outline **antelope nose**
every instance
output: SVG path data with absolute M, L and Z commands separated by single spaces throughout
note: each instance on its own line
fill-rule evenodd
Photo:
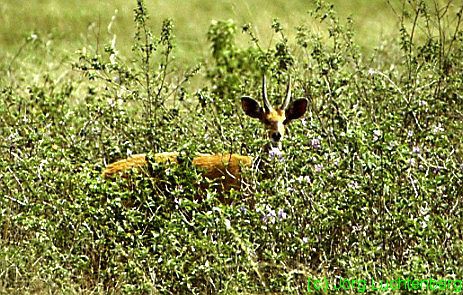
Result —
M 271 135 L 271 137 L 274 142 L 278 142 L 281 138 L 281 134 L 278 132 L 273 132 Z

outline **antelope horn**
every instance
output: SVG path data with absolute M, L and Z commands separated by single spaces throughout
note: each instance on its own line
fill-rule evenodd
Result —
M 285 110 L 288 106 L 290 102 L 291 98 L 291 76 L 289 76 L 287 87 L 286 93 L 286 97 L 284 102 L 281 108 L 283 110 Z
M 266 77 L 264 73 L 262 83 L 262 94 L 264 106 L 265 111 L 268 112 L 273 109 L 272 108 L 272 107 L 268 100 L 267 92 L 266 81 Z

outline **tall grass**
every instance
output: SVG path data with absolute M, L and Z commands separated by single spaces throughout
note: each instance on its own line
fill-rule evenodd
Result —
M 31 34 L 17 55 L 1 65 L 0 92 L 0 293 L 254 293 L 277 292 L 297 294 L 307 292 L 308 280 L 325 279 L 340 283 L 340 278 L 372 280 L 419 279 L 460 279 L 462 275 L 461 251 L 462 154 L 463 117 L 462 106 L 463 35 L 461 29 L 461 7 L 456 2 L 416 1 L 389 4 L 397 22 L 392 39 L 380 43 L 371 53 L 365 53 L 357 40 L 353 20 L 339 17 L 333 6 L 317 1 L 292 34 L 285 21 L 276 19 L 268 27 L 272 40 L 261 36 L 258 25 L 228 20 L 214 22 L 202 33 L 208 38 L 202 46 L 212 49 L 203 63 L 192 62 L 186 66 L 176 58 L 176 22 L 168 19 L 154 29 L 151 23 L 157 12 L 136 1 L 131 50 L 122 50 L 111 29 L 107 41 L 83 43 L 78 52 L 62 56 L 44 36 Z M 265 72 L 270 80 L 268 94 L 275 103 L 282 100 L 288 75 L 294 79 L 294 96 L 309 97 L 310 109 L 304 120 L 291 125 L 291 136 L 284 143 L 284 158 L 272 160 L 264 172 L 256 168 L 245 170 L 243 188 L 226 193 L 233 205 L 222 205 L 220 191 L 199 185 L 207 182 L 191 163 L 193 155 L 199 152 L 232 152 L 257 156 L 263 143 L 260 123 L 247 119 L 239 109 L 239 99 L 243 94 L 259 97 L 261 76 Z M 135 152 L 181 151 L 182 164 L 167 167 L 154 164 L 144 171 L 110 181 L 100 178 L 104 165 Z M 191 87 L 194 78 L 204 81 L 199 87 Z M 197 202 L 197 194 L 207 197 Z M 117 27 L 118 19 L 108 22 Z
M 0 3 L 0 56 L 6 56 L 16 52 L 25 38 L 33 32 L 51 45 L 54 50 L 71 53 L 84 46 L 100 44 L 101 49 L 112 33 L 116 34 L 119 50 L 125 54 L 130 52 L 134 31 L 132 10 L 136 7 L 136 1 L 124 1 L 98 2 L 86 0 L 75 2 L 65 2 L 53 0 L 39 1 L 27 1 L 5 0 Z M 244 1 L 233 2 L 227 1 L 204 1 L 194 0 L 186 3 L 177 1 L 149 1 L 146 8 L 153 14 L 149 24 L 151 28 L 160 28 L 164 19 L 172 18 L 176 26 L 177 43 L 178 45 L 176 57 L 182 62 L 192 66 L 191 60 L 198 59 L 208 53 L 206 33 L 212 19 L 224 20 L 232 19 L 238 24 L 253 23 L 259 36 L 267 40 L 262 46 L 268 46 L 273 34 L 269 26 L 273 18 L 278 18 L 290 31 L 303 22 L 317 29 L 317 24 L 309 21 L 306 16 L 308 11 L 313 5 L 305 1 L 278 2 Z M 370 45 L 378 43 L 382 36 L 388 37 L 396 22 L 386 2 L 353 0 L 348 2 L 342 1 L 334 1 L 342 18 L 353 15 L 356 23 L 357 41 L 367 49 L 371 49 Z M 107 26 L 114 15 L 116 19 L 109 34 Z M 249 39 L 237 37 L 241 45 L 246 45 Z

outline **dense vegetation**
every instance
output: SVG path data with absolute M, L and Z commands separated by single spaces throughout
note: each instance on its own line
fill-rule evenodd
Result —
M 332 282 L 341 278 L 373 280 L 414 279 L 461 279 L 463 275 L 462 253 L 463 137 L 463 43 L 461 3 L 416 0 L 392 7 L 399 24 L 395 38 L 380 44 L 368 54 L 358 48 L 351 18 L 339 19 L 332 6 L 316 1 L 306 19 L 318 24 L 318 32 L 300 24 L 295 36 L 287 36 L 285 25 L 276 19 L 270 25 L 275 34 L 271 44 L 258 38 L 252 23 L 240 27 L 233 21 L 213 21 L 207 33 L 211 52 L 203 62 L 186 69 L 175 61 L 174 21 L 166 19 L 159 30 L 152 30 L 144 2 L 138 0 L 134 15 L 135 37 L 130 51 L 121 54 L 115 41 L 97 47 L 87 44 L 76 54 L 57 57 L 49 43 L 32 33 L 18 53 L 0 64 L 0 293 L 261 293 L 266 292 L 307 293 L 307 281 L 326 278 Z M 245 170 L 243 188 L 225 193 L 234 201 L 231 206 L 220 203 L 223 192 L 197 185 L 208 181 L 190 163 L 196 152 L 232 152 L 257 156 L 265 142 L 260 122 L 246 118 L 240 109 L 239 98 L 245 94 L 260 98 L 260 83 L 263 72 L 269 77 L 269 97 L 276 103 L 282 101 L 288 76 L 294 80 L 294 97 L 309 97 L 310 107 L 305 119 L 290 125 L 291 135 L 284 142 L 284 157 L 273 159 L 264 171 L 256 168 Z M 136 152 L 181 151 L 184 162 L 176 166 L 157 165 L 124 179 L 104 180 L 100 173 L 106 164 Z M 242 34 L 249 39 L 248 45 L 236 44 L 235 37 Z M 36 61 L 22 64 L 22 58 Z M 195 197 L 200 194 L 207 197 L 200 201 Z M 32 63 L 39 73 L 28 68 Z

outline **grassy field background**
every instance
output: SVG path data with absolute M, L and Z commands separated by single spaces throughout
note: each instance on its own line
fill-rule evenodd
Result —
M 2 0 L 0 10 L 0 294 L 295 294 L 368 293 L 377 293 L 380 281 L 387 282 L 380 291 L 385 294 L 445 294 L 461 292 L 463 273 L 463 145 L 463 57 L 462 2 L 437 0 L 369 1 L 277 1 L 147 1 L 146 6 L 140 1 L 40 1 Z M 310 103 L 304 118 L 291 123 L 281 157 L 264 153 L 265 135 L 261 122 L 245 116 L 239 99 L 245 94 L 260 100 L 262 75 L 267 74 L 269 99 L 275 104 L 283 99 L 288 79 L 293 79 L 293 97 L 306 97 Z M 242 170 L 241 188 L 224 191 L 192 164 L 196 154 L 224 152 L 258 157 L 258 165 Z M 125 177 L 104 178 L 101 171 L 110 163 L 136 153 L 147 153 L 148 164 L 140 170 L 128 171 Z M 179 151 L 178 165 L 156 164 L 154 152 Z M 397 279 L 439 281 L 414 287 L 397 287 Z M 328 290 L 315 290 L 314 280 L 329 282 Z
M 2 25 L 0 29 L 0 52 L 3 56 L 15 54 L 29 35 L 34 32 L 45 40 L 52 41 L 52 49 L 71 53 L 85 46 L 107 43 L 112 37 L 112 33 L 116 33 L 118 45 L 122 51 L 130 51 L 134 33 L 133 18 L 134 1 L 123 1 L 119 0 L 110 2 L 85 0 L 81 1 L 25 1 L 6 0 L 0 3 L 0 21 Z M 195 1 L 147 1 L 147 7 L 151 17 L 150 25 L 155 32 L 165 18 L 172 18 L 174 22 L 177 47 L 177 57 L 187 64 L 205 57 L 209 51 L 206 33 L 212 20 L 222 20 L 233 19 L 238 26 L 252 23 L 263 45 L 270 45 L 272 41 L 271 21 L 275 18 L 279 19 L 287 30 L 287 34 L 293 38 L 295 34 L 295 27 L 304 25 L 314 30 L 321 30 L 308 16 L 308 12 L 314 5 L 309 1 L 278 1 L 274 2 L 258 1 Z M 399 21 L 386 1 L 369 1 L 355 0 L 353 1 L 332 1 L 341 19 L 352 16 L 358 44 L 366 50 L 371 50 L 385 39 L 390 38 Z M 117 16 L 109 34 L 107 27 L 113 16 Z M 247 38 L 238 38 L 242 43 L 249 42 Z M 400 7 L 400 2 L 393 3 Z

